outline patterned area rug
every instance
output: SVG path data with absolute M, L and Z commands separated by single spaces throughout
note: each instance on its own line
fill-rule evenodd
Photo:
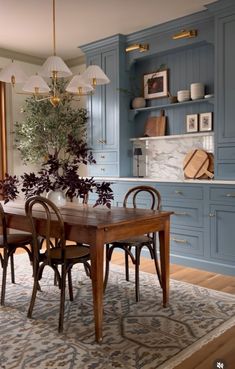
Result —
M 49 268 L 46 276 L 42 282 L 42 292 L 38 293 L 33 315 L 34 319 L 27 319 L 26 314 L 31 294 L 32 282 L 32 270 L 25 255 L 16 255 L 15 259 L 16 269 L 16 284 L 7 283 L 6 306 L 0 309 L 0 348 L 1 352 L 0 369 L 31 369 L 35 368 L 46 369 L 109 369 L 113 368 L 138 369 L 168 369 L 172 368 L 205 344 L 235 324 L 235 296 L 218 292 L 172 280 L 170 290 L 170 306 L 162 309 L 162 294 L 155 276 L 151 274 L 141 273 L 141 302 L 135 303 L 134 286 L 133 282 L 125 282 L 122 268 L 112 265 L 109 282 L 105 296 L 104 313 L 104 336 L 103 343 L 99 345 L 94 342 L 94 331 L 91 282 L 86 276 L 82 266 L 73 268 L 73 279 L 75 299 L 72 303 L 66 300 L 64 333 L 59 335 L 57 331 L 59 306 L 58 301 L 58 288 L 53 286 L 53 276 Z

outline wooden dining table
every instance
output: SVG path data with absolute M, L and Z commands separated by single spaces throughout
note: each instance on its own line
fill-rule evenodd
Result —
M 94 316 L 95 326 L 95 338 L 97 342 L 102 342 L 103 300 L 104 248 L 105 244 L 119 240 L 152 232 L 159 232 L 160 248 L 160 260 L 162 284 L 163 302 L 164 307 L 168 304 L 169 298 L 169 259 L 170 227 L 170 216 L 173 212 L 117 207 L 108 208 L 87 206 L 72 203 L 68 203 L 59 209 L 63 217 L 65 228 L 65 235 L 67 240 L 90 244 L 91 266 L 91 275 L 93 295 Z M 25 214 L 24 205 L 24 201 L 15 201 L 4 205 L 8 228 L 31 232 L 29 221 Z M 43 229 L 45 225 L 45 215 L 43 209 L 39 208 L 33 214 L 36 219 L 37 229 L 39 234 L 43 234 Z M 57 237 L 57 223 L 53 222 L 51 226 L 51 231 L 52 237 Z

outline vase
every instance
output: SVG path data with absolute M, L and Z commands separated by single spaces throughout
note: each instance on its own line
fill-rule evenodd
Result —
M 64 195 L 63 191 L 58 190 L 52 191 L 53 190 L 49 191 L 46 197 L 51 201 L 58 207 L 61 207 L 65 205 L 66 203 L 66 199 Z
M 146 100 L 142 97 L 136 97 L 132 100 L 131 105 L 133 109 L 142 108 L 146 106 Z

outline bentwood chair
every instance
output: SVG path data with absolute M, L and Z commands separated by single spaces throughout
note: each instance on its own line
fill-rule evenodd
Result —
M 0 235 L 0 250 L 3 250 L 0 254 L 0 259 L 3 270 L 2 277 L 1 300 L 1 305 L 4 305 L 5 301 L 6 284 L 7 270 L 9 260 L 10 258 L 11 274 L 11 279 L 12 283 L 15 283 L 14 259 L 14 254 L 17 249 L 20 248 L 24 249 L 28 254 L 31 264 L 33 259 L 32 254 L 32 234 L 19 233 L 9 234 L 7 230 L 6 219 L 4 211 L 2 206 L 0 202 L 0 226 L 2 229 L 2 235 Z
M 120 249 L 124 250 L 125 254 L 125 266 L 126 280 L 129 281 L 129 257 L 135 266 L 135 287 L 136 301 L 138 302 L 140 298 L 139 285 L 139 274 L 140 258 L 143 247 L 147 247 L 150 253 L 151 258 L 154 260 L 156 272 L 161 286 L 161 276 L 157 254 L 157 250 L 156 233 L 133 237 L 129 239 L 122 240 L 106 245 L 106 267 L 104 283 L 104 291 L 106 288 L 109 272 L 109 266 L 114 249 Z M 154 188 L 150 186 L 137 186 L 130 189 L 125 195 L 123 203 L 123 207 L 132 207 L 137 208 L 138 195 L 143 194 L 147 196 L 147 194 L 150 195 L 150 209 L 154 210 L 159 210 L 161 206 L 161 197 L 159 191 Z M 136 251 L 133 254 L 133 248 Z
M 32 314 L 38 289 L 39 281 L 41 280 L 45 266 L 48 266 L 52 268 L 56 276 L 56 280 L 58 281 L 60 290 L 60 306 L 58 331 L 63 333 L 65 295 L 66 283 L 66 277 L 68 274 L 68 284 L 70 301 L 73 301 L 73 295 L 71 269 L 76 263 L 83 263 L 89 270 L 89 265 L 88 261 L 90 258 L 89 248 L 85 246 L 70 245 L 66 247 L 64 224 L 62 216 L 59 210 L 52 201 L 40 196 L 35 196 L 27 199 L 25 206 L 26 214 L 29 218 L 32 230 L 34 253 L 34 263 L 36 272 L 34 278 L 34 283 L 30 305 L 28 311 L 28 317 L 32 319 Z M 36 221 L 33 215 L 33 211 L 39 204 L 45 212 L 45 226 L 43 231 L 38 234 L 36 228 Z M 39 252 L 37 238 L 39 236 L 43 236 L 46 249 L 43 259 L 41 255 L 41 263 L 38 259 Z M 51 228 L 55 222 L 58 241 L 57 245 L 55 248 L 50 240 L 51 236 Z M 61 272 L 59 271 L 59 267 L 61 267 Z

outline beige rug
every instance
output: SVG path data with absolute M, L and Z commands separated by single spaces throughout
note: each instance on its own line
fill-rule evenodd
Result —
M 58 300 L 59 295 L 58 288 L 53 286 L 53 276 L 49 268 L 47 275 L 42 282 L 42 292 L 39 292 L 32 320 L 27 319 L 26 314 L 31 294 L 32 282 L 32 270 L 25 255 L 16 255 L 15 259 L 17 284 L 13 285 L 8 280 L 6 299 L 6 306 L 0 308 L 0 369 L 31 369 L 35 368 L 46 369 L 109 369 L 113 368 L 138 369 L 171 369 L 188 357 L 194 352 L 214 338 L 218 336 L 235 324 L 235 296 L 172 280 L 170 290 L 170 306 L 162 309 L 162 295 L 155 276 L 147 273 L 141 273 L 140 281 L 141 285 L 141 302 L 135 303 L 134 286 L 133 282 L 125 282 L 122 268 L 112 265 L 104 306 L 104 336 L 103 343 L 99 345 L 94 342 L 94 329 L 91 285 L 90 280 L 86 277 L 82 267 L 74 268 L 73 274 L 75 301 L 71 303 L 66 301 L 64 334 L 58 335 L 57 330 L 59 305 Z

